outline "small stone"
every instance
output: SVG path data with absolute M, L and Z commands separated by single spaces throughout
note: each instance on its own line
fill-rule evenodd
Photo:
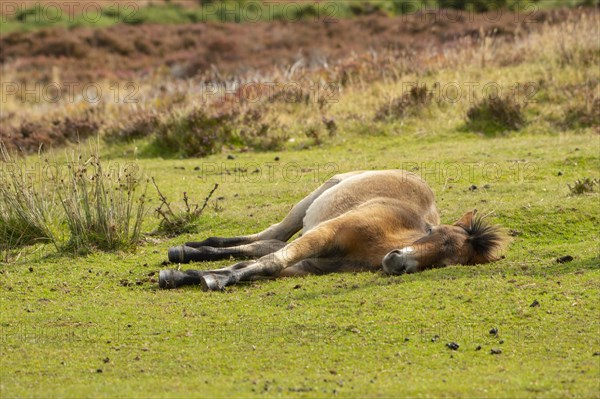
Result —
M 502 353 L 502 350 L 501 349 L 497 349 L 493 348 L 490 350 L 490 354 L 497 355 Z
M 96 371 L 96 373 L 101 373 L 104 371 L 102 369 L 98 368 Z
M 33 272 L 34 271 L 33 267 L 29 267 L 29 270 L 28 268 L 29 272 Z
M 435 336 L 431 338 L 431 342 L 435 342 L 439 339 L 439 335 L 435 335 Z
M 276 161 L 280 161 L 280 156 L 279 158 L 278 156 L 273 159 Z
M 235 156 L 231 154 L 230 153 L 227 157 L 228 160 L 234 160 L 235 158 Z
M 481 345 L 479 345 L 474 349 L 477 351 L 481 350 L 482 349 Z
M 460 345 L 454 342 L 451 342 L 446 344 L 446 347 L 452 350 L 458 350 Z
M 478 187 L 477 186 L 473 184 L 473 186 L 472 184 L 469 188 L 469 191 L 474 191 L 478 189 Z
M 107 357 L 103 359 L 104 364 L 105 363 L 109 363 L 110 361 L 111 360 Z
M 566 255 L 556 259 L 556 262 L 559 263 L 566 263 L 571 262 L 574 258 L 570 255 Z
M 530 307 L 539 307 L 540 305 L 539 301 L 536 298 L 530 305 Z
M 496 335 L 498 334 L 498 330 L 497 328 L 493 328 L 488 332 L 492 335 Z
M 557 176 L 562 176 L 563 174 L 563 172 L 562 171 L 558 171 Z

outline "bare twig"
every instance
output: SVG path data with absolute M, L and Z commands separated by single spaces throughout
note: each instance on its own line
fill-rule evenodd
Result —
M 202 207 L 198 213 L 199 215 L 202 214 L 203 211 L 207 205 L 210 199 L 219 186 L 218 183 L 215 183 L 214 187 L 211 191 L 206 198 Z
M 158 209 L 162 208 L 163 203 L 167 208 L 168 212 L 173 216 L 175 216 L 175 213 L 173 212 L 167 199 L 162 193 L 158 187 L 155 181 L 154 177 L 152 177 L 152 182 L 157 191 L 158 194 L 161 201 L 161 207 Z

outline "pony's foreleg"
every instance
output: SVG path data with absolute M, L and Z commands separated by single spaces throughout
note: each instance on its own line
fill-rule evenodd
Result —
M 202 286 L 203 290 L 221 290 L 226 286 L 234 284 L 240 281 L 254 280 L 258 278 L 266 278 L 279 276 L 283 270 L 304 260 L 310 258 L 318 258 L 321 254 L 330 253 L 333 248 L 334 231 L 327 226 L 323 226 L 312 230 L 283 248 L 271 254 L 262 257 L 254 262 L 250 262 L 241 267 L 234 266 L 220 270 L 219 273 L 208 272 L 202 275 L 200 283 Z
M 159 288 L 175 288 L 186 285 L 201 285 L 203 290 L 220 290 L 227 286 L 242 281 L 254 280 L 264 278 L 273 278 L 281 275 L 287 276 L 312 273 L 317 274 L 329 272 L 331 258 L 318 258 L 322 254 L 332 254 L 334 231 L 327 226 L 321 226 L 316 229 L 310 231 L 303 236 L 282 248 L 270 254 L 263 256 L 257 260 L 241 262 L 225 268 L 207 271 L 195 270 L 180 271 L 176 270 L 162 270 L 159 275 Z M 290 270 L 286 273 L 286 269 Z

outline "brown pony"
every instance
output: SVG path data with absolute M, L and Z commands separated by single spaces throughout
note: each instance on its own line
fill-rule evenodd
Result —
M 468 265 L 488 263 L 497 260 L 506 239 L 500 228 L 486 224 L 481 218 L 475 217 L 476 210 L 467 212 L 454 225 L 441 225 L 432 190 L 415 174 L 401 170 L 357 171 L 334 176 L 298 203 L 282 221 L 257 234 L 231 238 L 212 237 L 200 242 L 191 242 L 186 245 L 169 249 L 169 261 L 182 263 L 234 258 L 259 258 L 255 260 L 241 262 L 225 268 L 207 271 L 191 270 L 161 270 L 158 284 L 162 288 L 174 288 L 184 285 L 200 284 L 203 290 L 218 290 L 241 281 L 288 276 L 383 269 L 388 274 L 414 273 L 425 269 L 456 264 Z M 302 228 L 302 235 L 288 244 L 290 238 Z

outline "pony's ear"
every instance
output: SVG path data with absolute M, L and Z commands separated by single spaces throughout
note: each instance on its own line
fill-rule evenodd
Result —
M 465 230 L 469 230 L 471 229 L 473 224 L 473 220 L 478 210 L 474 209 L 473 210 L 466 213 L 456 222 L 454 224 L 455 226 L 459 226 L 465 229 Z

